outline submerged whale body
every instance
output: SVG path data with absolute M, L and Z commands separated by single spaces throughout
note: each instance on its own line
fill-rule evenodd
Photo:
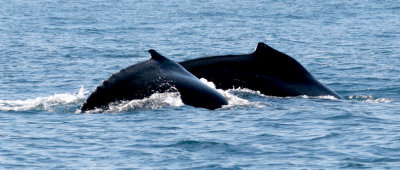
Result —
M 209 109 L 216 109 L 228 104 L 227 100 L 218 92 L 200 81 L 199 79 L 190 73 L 177 63 L 161 55 L 154 50 L 148 50 L 151 55 L 151 59 L 128 67 L 111 76 L 96 88 L 94 92 L 90 94 L 85 103 L 81 106 L 81 111 L 91 110 L 97 108 L 107 108 L 108 104 L 112 102 L 126 100 L 141 99 L 147 97 L 156 92 L 165 92 L 171 89 L 176 89 L 180 93 L 183 103 L 196 107 L 201 107 Z
M 342 97 L 318 81 L 299 63 L 294 59 L 287 55 L 276 50 L 261 42 L 260 42 L 253 53 L 241 55 L 232 55 L 214 56 L 201 58 L 180 62 L 181 65 L 191 73 L 199 78 L 204 78 L 214 83 L 217 88 L 228 89 L 236 87 L 248 88 L 253 90 L 257 90 L 266 95 L 283 97 L 304 95 L 311 96 L 326 96 L 324 95 L 334 96 L 335 98 L 342 99 Z

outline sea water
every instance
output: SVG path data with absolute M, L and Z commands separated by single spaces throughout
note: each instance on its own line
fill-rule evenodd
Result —
M 0 169 L 215 169 L 291 169 L 400 168 L 400 5 L 399 1 L 350 1 L 316 0 L 292 2 L 286 1 L 148 1 L 100 0 L 93 1 L 57 0 L 16 1 L 0 0 Z M 229 105 L 217 110 L 210 110 L 183 105 L 179 93 L 157 93 L 145 99 L 116 103 L 107 110 L 83 114 L 78 111 L 87 97 L 101 81 L 125 67 L 149 59 L 148 49 L 153 48 L 172 60 L 179 61 L 212 55 L 239 54 L 251 53 L 260 41 L 295 58 L 320 81 L 344 97 L 346 100 L 337 100 L 329 96 L 271 97 L 250 89 L 238 88 L 227 90 L 218 89 L 229 101 Z M 212 82 L 201 80 L 211 86 Z

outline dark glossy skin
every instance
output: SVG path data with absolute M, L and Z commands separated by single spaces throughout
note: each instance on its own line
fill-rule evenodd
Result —
M 190 73 L 177 63 L 164 57 L 154 50 L 149 50 L 151 55 L 151 59 L 128 67 L 113 75 L 106 80 L 99 86 L 95 90 L 87 99 L 81 108 L 82 112 L 96 108 L 107 108 L 108 104 L 115 101 L 139 99 L 147 97 L 156 92 L 166 92 L 167 90 L 176 89 L 180 93 L 183 103 L 196 107 L 201 107 L 209 109 L 216 109 L 228 104 L 227 100 L 218 92 L 200 81 L 199 79 Z
M 260 91 L 261 93 L 266 95 L 283 97 L 304 95 L 311 96 L 319 96 L 330 95 L 342 100 L 342 97 L 318 81 L 299 63 L 294 59 L 287 55 L 276 50 L 261 42 L 260 42 L 254 52 L 250 54 L 238 55 L 234 55 L 214 56 L 201 58 L 180 62 L 181 65 L 198 78 L 204 78 L 214 83 L 217 88 L 228 89 L 236 87 L 248 88 L 254 90 Z

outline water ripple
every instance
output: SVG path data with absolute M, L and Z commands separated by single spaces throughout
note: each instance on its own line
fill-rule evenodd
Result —
M 395 1 L 292 1 L 206 1 L 134 1 L 51 1 L 37 0 L 33 1 L 0 1 L 0 169 L 359 169 L 363 168 L 380 169 L 398 169 L 400 165 L 400 131 L 399 120 L 400 78 L 399 3 Z M 183 105 L 178 94 L 161 94 L 145 99 L 117 103 L 103 114 L 75 114 L 87 96 L 100 82 L 113 73 L 132 64 L 148 59 L 147 49 L 154 48 L 169 54 L 171 59 L 181 61 L 205 56 L 250 53 L 260 41 L 295 58 L 322 83 L 344 96 L 345 100 L 333 100 L 328 96 L 313 97 L 303 96 L 286 98 L 266 96 L 248 89 L 234 89 L 221 91 L 229 100 L 230 105 L 221 109 L 211 111 Z

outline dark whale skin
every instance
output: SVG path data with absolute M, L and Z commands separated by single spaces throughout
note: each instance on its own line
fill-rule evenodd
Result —
M 199 78 L 204 78 L 214 83 L 217 88 L 228 89 L 241 87 L 259 91 L 263 94 L 271 96 L 287 97 L 304 95 L 311 96 L 333 96 L 338 99 L 343 99 L 340 95 L 330 89 L 321 83 L 304 68 L 301 64 L 291 57 L 270 47 L 264 43 L 260 42 L 253 53 L 240 55 L 228 55 L 205 57 L 180 62 L 181 65 L 191 73 Z
M 183 104 L 210 109 L 216 109 L 228 104 L 227 100 L 218 92 L 210 87 L 203 83 L 196 77 L 183 68 L 180 64 L 161 55 L 154 50 L 148 50 L 152 57 L 149 60 L 133 65 L 121 70 L 107 79 L 103 81 L 101 85 L 96 88 L 94 92 L 89 95 L 85 103 L 82 105 L 81 110 L 83 112 L 97 108 L 107 108 L 109 103 L 118 101 L 140 99 L 147 97 L 156 92 L 166 92 L 167 90 L 176 89 L 180 93 Z

